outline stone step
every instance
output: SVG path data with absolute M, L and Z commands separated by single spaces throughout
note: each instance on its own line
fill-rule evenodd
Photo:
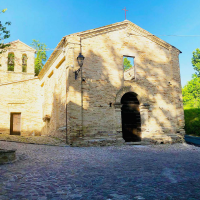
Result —
M 78 141 L 73 142 L 72 146 L 105 146 L 116 145 L 120 145 L 124 144 L 124 140 L 123 139 L 109 138 L 102 138 L 98 139 L 96 138 L 90 139 L 92 138 L 88 139 L 84 138 L 85 139 L 80 140 L 82 139 L 76 140 Z
M 128 145 L 141 145 L 143 143 L 141 142 L 126 142 L 123 144 Z

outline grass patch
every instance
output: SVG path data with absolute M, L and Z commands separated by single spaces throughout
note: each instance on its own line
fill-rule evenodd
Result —
M 187 135 L 191 135 L 200 136 L 200 109 L 198 108 L 193 108 L 185 106 L 184 108 L 185 122 L 185 130 Z

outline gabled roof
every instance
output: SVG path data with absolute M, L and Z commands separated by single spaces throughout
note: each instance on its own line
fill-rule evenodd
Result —
M 142 28 L 128 20 L 123 20 L 125 21 L 119 22 L 101 27 L 84 31 L 68 35 L 63 38 L 67 38 L 71 36 L 76 35 L 82 38 L 92 37 L 96 35 L 102 34 L 104 33 L 113 31 L 122 29 L 128 27 L 138 33 L 137 35 L 142 36 L 143 36 L 156 43 L 164 47 L 165 48 L 169 49 L 171 47 L 175 48 L 180 52 L 181 52 L 180 50 L 166 42 L 158 37 L 154 35 Z M 131 34 L 129 35 L 135 35 L 133 34 L 129 33 Z
M 67 43 L 67 39 L 72 36 L 78 36 L 82 38 L 94 37 L 94 36 L 102 34 L 113 31 L 124 29 L 128 27 L 138 33 L 137 34 L 137 35 L 145 37 L 163 47 L 169 50 L 171 47 L 174 48 L 181 53 L 182 53 L 180 50 L 161 39 L 142 28 L 140 27 L 128 20 L 125 20 L 123 21 L 97 28 L 84 31 L 75 33 L 68 35 L 64 36 L 58 44 L 53 52 L 45 64 L 42 70 L 40 71 L 42 72 L 41 74 L 44 74 L 44 71 L 48 68 L 48 64 L 50 63 L 54 56 L 58 51 L 61 45 L 62 46 L 65 42 L 66 41 Z M 38 75 L 40 78 L 40 74 Z M 132 35 L 132 33 L 129 34 Z
M 30 49 L 30 50 L 35 51 L 37 51 L 35 49 L 29 46 L 18 39 L 19 40 L 17 40 L 7 43 L 8 44 L 20 43 L 24 45 Z
M 104 26 L 97 28 L 84 31 L 75 33 L 68 35 L 65 36 L 66 38 L 70 36 L 76 35 L 82 37 L 86 37 L 90 35 L 90 36 L 95 35 L 97 35 L 94 33 L 103 33 L 112 31 L 122 29 L 127 27 L 127 22 L 128 22 L 130 21 L 126 20 L 122 22 L 119 22 L 112 24 Z

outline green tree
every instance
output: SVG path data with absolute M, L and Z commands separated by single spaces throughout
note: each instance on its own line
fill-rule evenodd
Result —
M 184 86 L 182 90 L 183 98 L 183 103 L 185 106 L 192 107 L 200 108 L 200 77 L 199 77 L 195 74 L 194 73 L 192 80 L 191 80 Z
M 200 49 L 198 48 L 191 54 L 193 54 L 192 59 L 192 64 L 195 71 L 195 74 L 192 75 L 192 80 L 191 80 L 184 86 L 182 90 L 183 98 L 183 102 L 184 106 L 186 106 L 192 108 L 200 108 Z
M 127 60 L 129 59 L 125 57 L 123 61 L 124 69 L 125 70 L 126 70 L 132 67 L 130 60 Z
M 10 31 L 7 30 L 7 26 L 11 25 L 11 22 L 7 22 L 3 23 L 0 21 L 0 54 L 4 52 L 6 47 L 11 46 L 8 44 L 4 44 L 4 40 L 10 37 Z M 0 14 L 5 13 L 7 9 L 2 9 L 4 10 L 0 11 Z
M 46 44 L 38 42 L 40 41 L 38 40 L 33 39 L 31 45 L 36 51 L 35 66 L 35 75 L 38 76 L 39 72 L 40 72 L 44 65 L 43 61 L 44 63 L 47 59 L 46 50 L 47 50 L 46 46 L 47 48 Z
M 193 52 L 192 63 L 193 67 L 196 72 L 195 73 L 199 78 L 200 76 L 200 49 L 198 48 L 197 47 L 196 51 Z
M 192 63 L 193 66 L 195 71 L 196 71 L 194 75 L 193 73 L 192 79 L 184 86 L 182 90 L 183 98 L 184 111 L 185 121 L 185 129 L 187 134 L 192 134 L 198 136 L 200 136 L 200 131 L 199 133 L 200 127 L 200 51 L 197 47 L 196 51 L 193 52 Z

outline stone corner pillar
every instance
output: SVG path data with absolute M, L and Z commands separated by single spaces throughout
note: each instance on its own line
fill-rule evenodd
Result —
M 114 102 L 115 114 L 115 131 L 118 136 L 122 138 L 122 125 L 121 114 L 121 110 L 122 104 L 120 102 L 116 102 L 115 104 Z
M 142 138 L 144 137 L 148 137 L 149 133 L 149 127 L 148 129 L 149 119 L 149 112 L 148 114 L 150 107 L 151 106 L 147 103 L 142 104 L 140 106 L 140 110 L 141 124 Z

